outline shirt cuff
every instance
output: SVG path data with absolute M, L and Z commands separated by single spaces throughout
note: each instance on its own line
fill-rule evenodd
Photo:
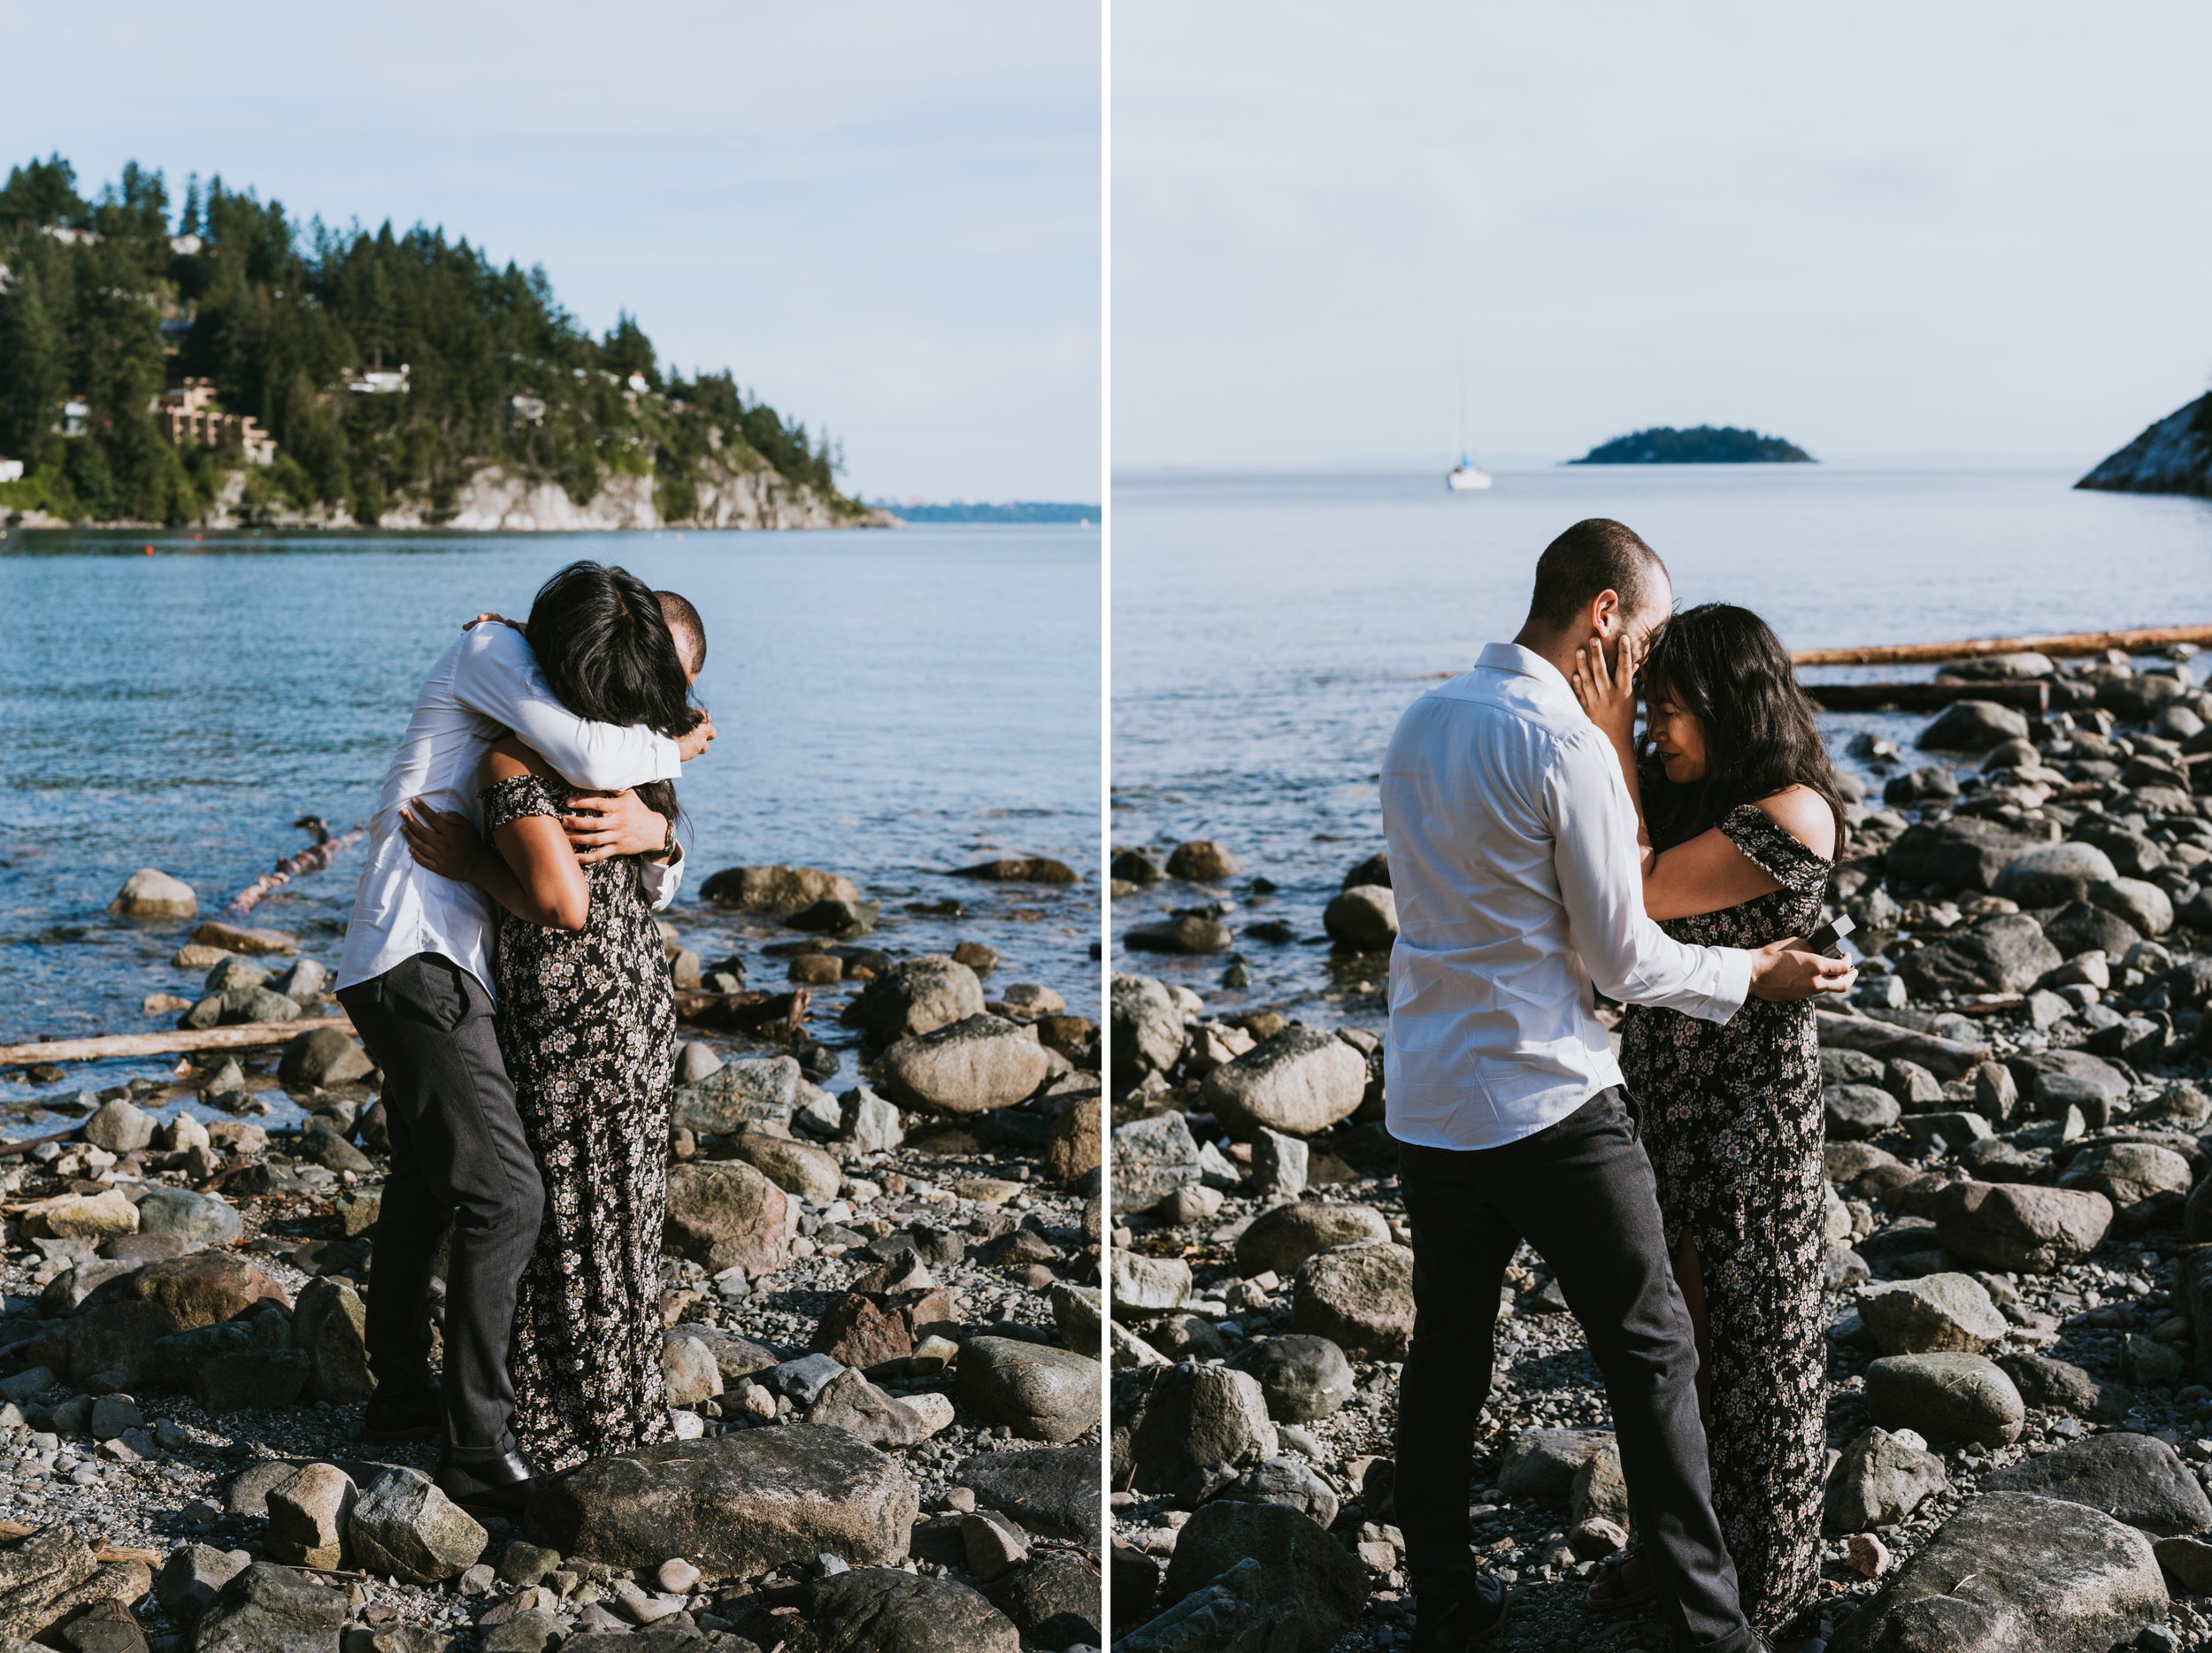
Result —
M 1711 1002 L 1713 1021 L 1727 1021 L 1740 1009 L 1749 995 L 1751 973 L 1751 954 L 1747 950 L 1732 948 L 1715 948 L 1717 957 L 1717 982 Z
M 676 741 L 657 734 L 653 737 L 655 743 L 655 757 L 657 766 L 651 779 L 674 780 L 680 777 L 681 763 Z
M 682 846 L 680 842 L 673 855 L 664 863 L 648 858 L 641 865 L 641 880 L 651 910 L 657 911 L 666 909 L 672 902 L 681 881 L 684 857 Z

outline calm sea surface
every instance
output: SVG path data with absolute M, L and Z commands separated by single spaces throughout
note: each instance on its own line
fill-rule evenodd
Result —
M 762 936 L 698 903 L 699 877 L 721 865 L 788 861 L 843 872 L 885 907 L 877 944 L 903 953 L 981 940 L 1005 959 L 994 981 L 1041 980 L 1094 1015 L 1099 713 L 1099 533 L 1090 528 L 925 527 L 899 531 L 656 534 L 216 536 L 12 534 L 0 556 L 0 1042 L 157 1028 L 140 1004 L 154 990 L 192 996 L 197 980 L 167 964 L 188 926 L 111 919 L 104 906 L 134 868 L 156 865 L 193 884 L 207 915 L 306 838 L 289 823 L 314 812 L 341 829 L 367 817 L 425 672 L 465 618 L 484 608 L 523 615 L 540 580 L 574 557 L 614 562 L 693 598 L 707 623 L 710 650 L 696 693 L 715 713 L 719 739 L 681 781 L 694 873 L 671 917 L 708 960 L 741 948 L 753 957 L 755 986 L 778 985 L 782 964 L 757 956 Z M 292 930 L 333 967 L 362 861 L 357 852 L 264 900 L 249 921 Z M 976 885 L 943 871 L 1010 851 L 1058 857 L 1086 876 L 1071 889 Z M 165 1071 L 159 1061 L 73 1069 L 72 1085 Z M 949 897 L 964 903 L 957 919 L 904 911 Z M 14 1071 L 0 1073 L 0 1100 L 33 1094 Z
M 2212 620 L 2212 503 L 2073 491 L 2073 472 L 1886 470 L 1772 465 L 1555 468 L 1501 473 L 1491 493 L 1453 496 L 1439 474 L 1138 476 L 1115 482 L 1112 751 L 1115 843 L 1164 850 L 1191 836 L 1217 838 L 1279 890 L 1259 896 L 1233 880 L 1231 929 L 1267 919 L 1287 919 L 1301 938 L 1321 937 L 1320 911 L 1351 865 L 1382 846 L 1375 773 L 1398 713 L 1439 674 L 1466 669 L 1484 642 L 1511 636 L 1525 612 L 1535 556 L 1561 528 L 1588 515 L 1615 516 L 1638 529 L 1668 561 L 1680 604 L 1726 598 L 1756 609 L 1793 648 Z M 1347 1020 L 1379 1021 L 1374 968 L 1333 971 L 1326 945 L 1303 939 L 1280 947 L 1239 938 L 1254 985 L 1240 994 L 1220 988 L 1225 959 L 1178 960 L 1116 951 L 1116 966 L 1184 980 L 1222 1010 L 1331 1006 Z M 1113 907 L 1116 932 L 1210 896 L 1170 882 Z M 1909 745 L 1922 719 L 1831 716 L 1832 745 L 1870 726 Z

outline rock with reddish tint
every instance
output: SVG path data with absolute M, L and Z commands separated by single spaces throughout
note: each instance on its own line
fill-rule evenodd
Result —
M 912 1351 L 913 1341 L 904 1316 L 880 1308 L 867 1296 L 850 1292 L 833 1304 L 818 1323 L 810 1346 L 832 1357 L 841 1365 L 864 1370 L 874 1369 L 907 1357 Z

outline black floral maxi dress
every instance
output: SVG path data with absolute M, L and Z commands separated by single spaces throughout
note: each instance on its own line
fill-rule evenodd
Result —
M 663 1326 L 659 1299 L 675 1019 L 662 941 L 634 857 L 588 864 L 589 917 L 580 931 L 546 927 L 503 912 L 496 949 L 500 1040 L 524 1127 L 542 1175 L 547 1198 L 541 1233 L 519 1284 L 510 1360 L 516 1394 L 515 1432 L 534 1468 L 542 1474 L 667 1438 L 671 1432 L 662 1369 Z M 488 832 L 527 815 L 563 816 L 572 796 L 565 782 L 528 774 L 480 789 Z
M 1738 1572 L 1741 1603 L 1750 1623 L 1775 1629 L 1810 1603 L 1817 1586 L 1825 1462 L 1824 1119 L 1813 1004 L 1749 1001 L 1727 1023 L 1709 1023 L 1663 1008 L 1628 1007 L 1622 1024 L 1621 1062 L 1653 1165 L 1671 1256 L 1692 1235 L 1709 1319 L 1710 1474 L 1714 1503 Z M 1719 826 L 1739 850 L 1783 888 L 1730 909 L 1664 922 L 1664 931 L 1684 943 L 1752 948 L 1815 927 L 1832 865 L 1754 805 L 1739 806 Z

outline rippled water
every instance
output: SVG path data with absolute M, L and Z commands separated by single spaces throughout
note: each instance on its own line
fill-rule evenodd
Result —
M 672 917 L 707 958 L 764 939 L 696 901 L 697 875 L 718 866 L 790 860 L 845 873 L 885 907 L 879 944 L 904 952 L 981 940 L 1006 959 L 995 981 L 1041 980 L 1094 1011 L 1099 712 L 1099 533 L 1073 527 L 923 527 L 902 531 L 656 534 L 216 536 L 13 534 L 0 549 L 0 1042 L 150 1029 L 140 1002 L 153 990 L 191 995 L 195 980 L 168 965 L 185 926 L 119 921 L 104 909 L 132 869 L 156 865 L 194 884 L 206 914 L 306 839 L 289 823 L 311 811 L 339 828 L 366 818 L 425 672 L 464 619 L 486 607 L 521 615 L 543 577 L 576 557 L 618 562 L 698 604 L 710 642 L 698 695 L 714 711 L 720 738 L 680 785 L 695 873 Z M 361 864 L 358 852 L 263 901 L 251 921 L 290 929 L 333 966 Z M 991 888 L 943 876 L 944 870 L 1010 851 L 1055 856 L 1087 875 L 1074 888 Z M 73 1084 L 163 1071 L 157 1062 L 76 1070 Z M 910 915 L 906 903 L 962 901 L 960 919 Z M 756 959 L 755 983 L 773 986 L 781 966 Z M 0 1075 L 0 1099 L 27 1094 L 12 1071 Z
M 1164 849 L 1190 836 L 1217 838 L 1279 892 L 1256 897 L 1237 880 L 1230 926 L 1286 919 L 1302 939 L 1321 936 L 1320 911 L 1350 865 L 1381 845 L 1375 772 L 1398 713 L 1438 675 L 1465 669 L 1485 642 L 1513 634 L 1524 615 L 1536 553 L 1572 520 L 1613 515 L 1639 529 L 1668 561 L 1680 604 L 1724 597 L 1756 609 L 1793 648 L 2212 619 L 2212 505 L 2203 501 L 2076 492 L 2071 473 L 2037 470 L 1934 471 L 1782 465 L 1750 467 L 1563 467 L 1500 473 L 1490 494 L 1450 496 L 1440 475 L 1155 476 L 1117 480 L 1114 495 L 1113 710 L 1114 842 Z M 1117 966 L 1184 979 L 1221 1009 L 1333 1005 L 1349 1020 L 1379 1020 L 1371 968 L 1333 980 L 1326 947 L 1307 940 L 1279 946 L 1240 939 L 1254 984 L 1241 994 L 1219 988 L 1225 960 L 1117 954 Z M 1114 907 L 1115 931 L 1207 896 L 1169 883 Z M 1909 742 L 1920 719 L 1830 716 L 1832 740 L 1870 725 Z

